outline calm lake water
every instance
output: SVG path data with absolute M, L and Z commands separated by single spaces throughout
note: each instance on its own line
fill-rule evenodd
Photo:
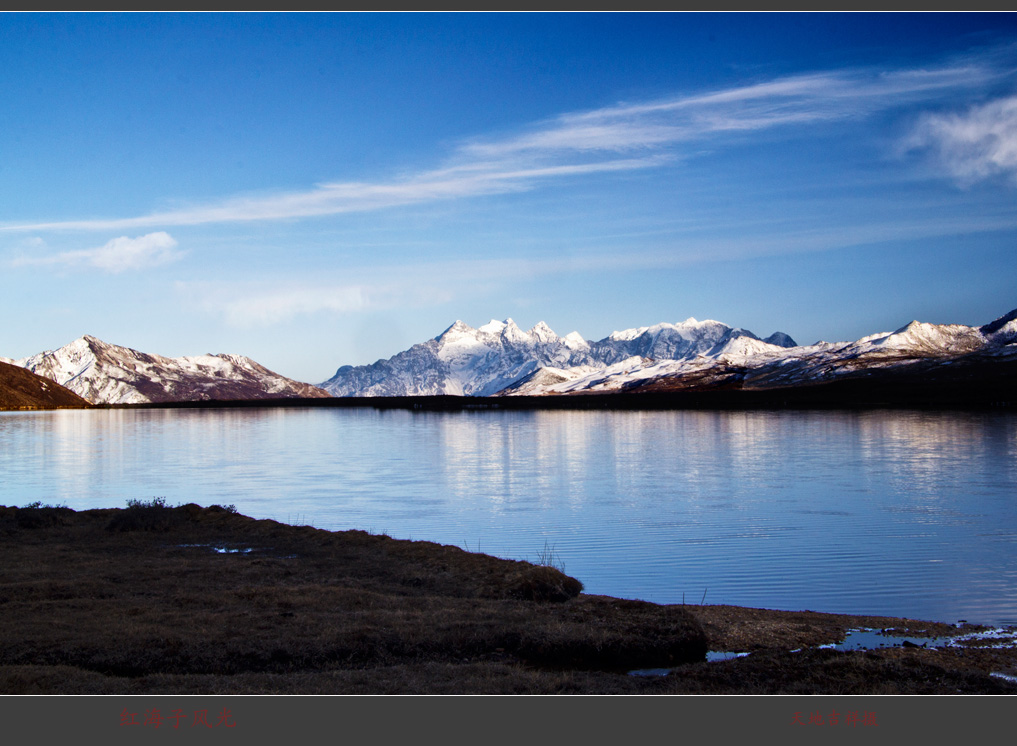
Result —
M 265 409 L 235 410 L 116 410 L 0 414 L 0 504 L 23 505 L 36 500 L 78 509 L 125 506 L 127 500 L 163 497 L 170 503 L 233 504 L 244 514 L 331 529 L 359 528 L 400 538 L 432 540 L 510 558 L 535 560 L 548 550 L 593 593 L 671 603 L 724 603 L 758 607 L 892 615 L 952 622 L 1017 623 L 1017 417 L 1007 414 L 890 412 L 418 412 L 363 409 Z

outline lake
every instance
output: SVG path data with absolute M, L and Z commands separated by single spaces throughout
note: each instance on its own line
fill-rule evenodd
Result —
M 424 412 L 370 409 L 258 408 L 114 410 L 0 413 L 0 504 L 24 505 L 37 500 L 78 509 L 125 506 L 127 500 L 164 497 L 169 503 L 233 504 L 245 515 L 336 530 L 358 528 L 399 538 L 431 540 L 509 558 L 535 560 L 549 554 L 591 592 L 663 603 L 713 603 L 1000 624 L 1017 624 L 1017 417 L 1011 414 L 906 412 L 502 411 Z

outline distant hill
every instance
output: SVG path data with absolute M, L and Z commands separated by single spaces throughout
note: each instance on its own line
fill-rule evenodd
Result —
M 131 404 L 175 402 L 330 397 L 328 393 L 316 387 L 281 376 L 244 356 L 223 354 L 170 358 L 108 343 L 86 335 L 56 350 L 9 362 L 60 383 L 94 404 Z
M 18 366 L 0 362 L 0 410 L 28 409 L 83 408 L 91 406 L 86 400 L 51 380 L 44 378 Z

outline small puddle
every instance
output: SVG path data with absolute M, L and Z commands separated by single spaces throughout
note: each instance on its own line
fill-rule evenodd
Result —
M 714 651 L 708 651 L 706 659 L 708 662 L 717 661 L 723 661 L 743 657 L 750 655 L 750 652 L 736 652 Z
M 254 551 L 254 548 L 250 547 L 246 548 L 234 548 L 223 546 L 219 546 L 207 544 L 183 544 L 178 546 L 183 547 L 187 547 L 210 548 L 214 553 L 227 554 L 240 553 L 245 554 Z
M 659 677 L 666 676 L 670 673 L 671 669 L 667 668 L 651 668 L 647 669 L 640 669 L 629 671 L 627 675 L 641 677 Z
M 666 676 L 673 670 L 669 668 L 648 668 L 628 671 L 628 675 L 642 677 L 659 677 Z M 719 661 L 728 660 L 741 657 L 748 656 L 749 652 L 739 652 L 707 651 L 706 658 L 707 661 Z
M 913 635 L 902 635 L 886 634 L 883 630 L 863 628 L 847 630 L 845 638 L 842 642 L 819 645 L 818 649 L 833 649 L 842 651 L 869 650 L 897 647 L 919 647 L 930 648 L 946 646 L 956 638 L 947 636 L 939 637 L 917 637 Z
M 880 629 L 864 628 L 847 630 L 844 641 L 820 645 L 817 649 L 831 649 L 843 651 L 871 650 L 898 647 L 926 648 L 965 647 L 969 646 L 1003 648 L 1017 647 L 1017 627 L 1007 627 L 977 632 L 964 632 L 951 636 L 924 637 L 887 633 Z M 706 655 L 706 661 L 711 662 L 730 660 L 750 655 L 747 652 L 708 651 Z M 629 671 L 628 675 L 644 677 L 657 677 L 669 675 L 671 668 L 648 668 Z M 1001 673 L 992 673 L 991 675 L 1017 684 L 1017 677 Z M 801 647 L 790 652 L 800 652 Z

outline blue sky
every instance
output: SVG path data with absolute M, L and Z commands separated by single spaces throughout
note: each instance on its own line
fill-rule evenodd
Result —
M 61 346 L 84 334 L 166 356 L 235 351 L 300 381 L 321 382 L 341 365 L 369 363 L 436 335 L 459 318 L 474 326 L 510 316 L 525 329 L 542 320 L 558 332 L 600 339 L 616 329 L 709 317 L 765 335 L 781 329 L 801 342 L 849 340 L 918 320 L 981 325 L 1017 306 L 1017 14 L 0 14 L 0 307 L 8 320 L 0 334 L 0 356 L 17 358 Z

